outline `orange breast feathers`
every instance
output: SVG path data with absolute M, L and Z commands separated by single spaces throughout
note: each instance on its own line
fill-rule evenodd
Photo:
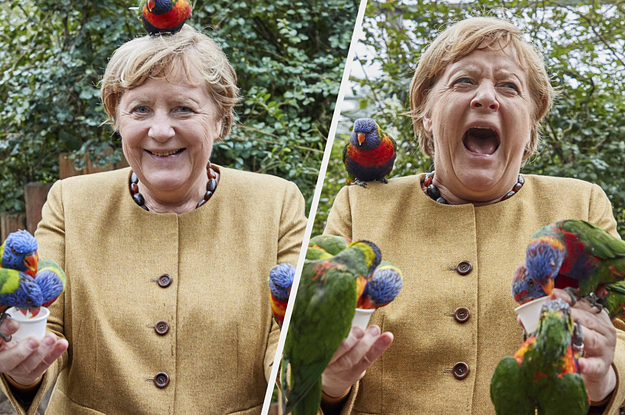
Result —
M 284 319 L 288 302 L 284 302 L 277 300 L 271 293 L 270 298 L 270 302 L 273 315 L 274 315 L 280 324 L 282 324 Z
M 529 337 L 523 344 L 513 356 L 516 360 L 518 365 L 520 366 L 523 360 L 525 354 L 528 350 L 530 346 L 536 342 L 536 337 Z
M 171 28 L 175 27 L 191 15 L 191 5 L 185 0 L 179 0 L 170 11 L 160 15 L 156 15 L 149 12 L 145 4 L 142 11 L 144 17 L 153 25 L 161 29 Z
M 388 162 L 390 158 L 394 156 L 396 152 L 392 142 L 388 135 L 384 135 L 381 143 L 377 148 L 370 150 L 365 150 L 359 149 L 352 145 L 348 146 L 347 156 L 356 163 L 364 167 L 373 167 L 382 166 Z

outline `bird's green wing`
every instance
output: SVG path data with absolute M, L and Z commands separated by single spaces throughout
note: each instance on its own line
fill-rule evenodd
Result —
M 0 268 L 0 298 L 5 295 L 14 293 L 19 287 L 20 285 L 20 272 L 12 269 Z M 1 298 L 0 300 L 0 305 L 3 305 Z
M 333 256 L 346 249 L 349 245 L 350 241 L 345 238 L 341 236 L 329 235 L 319 235 L 310 239 L 309 243 L 309 247 L 316 247 L 321 249 L 327 252 Z
M 608 259 L 625 258 L 625 241 L 614 237 L 607 233 L 605 230 L 585 221 L 577 220 L 567 220 L 562 223 L 561 228 L 566 231 L 578 235 L 580 242 L 584 243 L 589 251 L 595 256 L 604 259 Z
M 64 291 L 66 287 L 66 276 L 62 268 L 55 261 L 51 259 L 44 258 L 39 260 L 37 272 L 40 272 L 45 270 L 49 270 L 55 273 L 59 278 L 62 282 Z
M 515 358 L 507 356 L 500 361 L 492 377 L 490 390 L 491 394 L 491 400 L 495 407 L 496 415 L 535 415 L 535 409 L 533 401 L 526 393 L 528 385 L 525 379 L 522 375 L 521 370 Z
M 563 414 L 570 415 L 586 415 L 589 409 L 589 401 L 584 382 L 580 375 L 575 373 L 569 373 L 564 375 L 560 378 L 556 377 L 548 386 L 538 389 L 538 415 L 559 415 Z

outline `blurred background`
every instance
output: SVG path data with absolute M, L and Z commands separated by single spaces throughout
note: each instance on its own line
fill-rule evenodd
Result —
M 392 1 L 384 2 L 369 0 L 362 29 L 358 32 L 358 44 L 351 70 L 350 82 L 341 110 L 341 116 L 315 221 L 314 233 L 321 233 L 336 194 L 345 183 L 346 174 L 342 161 L 342 149 L 347 144 L 354 119 L 370 116 L 398 142 L 399 149 L 392 176 L 403 176 L 433 170 L 432 161 L 419 152 L 409 115 L 409 86 L 420 55 L 437 35 L 454 22 L 473 16 L 494 16 L 507 18 L 524 30 L 527 39 L 542 51 L 553 84 L 561 93 L 544 123 L 542 144 L 537 155 L 529 160 L 521 172 L 577 178 L 600 185 L 611 200 L 620 235 L 625 235 L 625 38 L 625 2 L 621 0 L 605 0 L 582 3 L 570 0 L 550 1 L 488 1 L 458 2 L 422 1 Z
M 62 177 L 122 167 L 126 165 L 121 152 L 120 139 L 108 125 L 101 125 L 106 118 L 99 96 L 99 81 L 112 52 L 127 40 L 146 35 L 137 11 L 128 9 L 139 1 L 103 0 L 58 1 L 54 0 L 5 1 L 0 2 L 0 114 L 0 210 L 5 227 L 14 227 L 28 216 L 29 206 L 45 197 L 51 183 Z M 228 138 L 215 146 L 211 160 L 221 165 L 255 172 L 273 174 L 295 182 L 306 198 L 308 211 L 316 182 L 359 4 L 357 0 L 258 0 L 252 1 L 196 0 L 189 24 L 209 35 L 222 47 L 237 72 L 242 102 L 236 108 L 239 118 Z

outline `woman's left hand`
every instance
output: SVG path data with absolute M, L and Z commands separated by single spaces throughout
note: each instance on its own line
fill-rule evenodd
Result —
M 616 375 L 612 365 L 614 358 L 617 337 L 615 328 L 606 312 L 600 312 L 585 299 L 581 299 L 571 308 L 573 321 L 579 321 L 582 327 L 582 332 L 584 340 L 584 357 L 580 358 L 578 362 L 583 380 L 592 401 L 597 402 L 604 400 L 616 387 Z M 571 305 L 572 301 L 567 292 L 559 289 L 554 289 L 551 297 L 554 299 L 559 298 Z

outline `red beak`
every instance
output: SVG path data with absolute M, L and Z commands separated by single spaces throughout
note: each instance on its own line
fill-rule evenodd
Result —
M 358 134 L 358 139 L 359 145 L 362 145 L 362 143 L 365 139 L 365 134 Z
M 32 318 L 36 317 L 39 313 L 40 311 L 40 307 L 30 308 L 31 315 L 31 319 Z
M 39 252 L 35 251 L 25 257 L 25 264 L 28 269 L 25 273 L 30 276 L 34 278 L 36 274 L 38 267 L 38 253 Z
M 148 0 L 147 5 L 149 11 L 151 12 L 151 11 L 155 6 L 155 1 L 153 0 Z

